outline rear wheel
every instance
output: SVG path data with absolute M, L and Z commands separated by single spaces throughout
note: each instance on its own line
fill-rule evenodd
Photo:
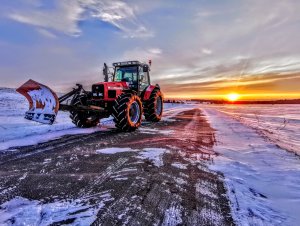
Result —
M 139 127 L 141 123 L 142 119 L 142 104 L 140 99 L 137 95 L 130 93 L 126 93 L 122 94 L 116 99 L 112 115 L 114 118 L 115 126 L 119 129 L 123 131 L 133 131 Z
M 149 100 L 145 101 L 144 106 L 144 115 L 146 120 L 149 121 L 156 122 L 160 121 L 162 116 L 163 110 L 163 96 L 160 90 L 156 88 L 156 89 L 153 90 L 150 96 Z
M 88 128 L 97 126 L 98 122 L 99 124 L 100 117 L 90 112 L 80 111 L 70 111 L 70 118 L 71 118 L 73 123 L 78 127 L 83 128 Z M 71 103 L 71 105 L 76 106 L 81 105 L 85 106 L 86 105 L 87 97 L 84 95 L 78 95 Z

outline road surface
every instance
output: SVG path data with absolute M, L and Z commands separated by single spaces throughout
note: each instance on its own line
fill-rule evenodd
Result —
M 214 132 L 203 116 L 199 109 L 187 109 L 179 113 L 168 111 L 167 119 L 157 123 L 143 123 L 140 129 L 131 133 L 120 133 L 111 126 L 107 125 L 108 130 L 90 134 L 65 136 L 59 139 L 32 146 L 22 147 L 12 152 L 8 151 L 0 156 L 0 216 L 0 222 L 10 225 L 20 222 L 28 222 L 39 225 L 81 224 L 108 225 L 234 225 L 230 212 L 229 203 L 224 186 L 222 176 L 208 169 L 207 164 L 213 161 L 215 154 L 213 148 L 215 141 Z

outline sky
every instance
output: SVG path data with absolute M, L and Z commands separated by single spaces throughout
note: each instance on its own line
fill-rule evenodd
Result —
M 296 0 L 175 0 L 129 0 L 125 1 L 117 0 L 1 0 L 0 15 L 0 87 L 18 87 L 30 78 L 49 86 L 59 92 L 65 92 L 71 89 L 75 83 L 82 83 L 88 89 L 95 83 L 103 80 L 102 71 L 103 64 L 129 60 L 138 60 L 144 62 L 152 59 L 151 74 L 152 83 L 161 85 L 166 98 L 222 98 L 229 93 L 235 92 L 241 94 L 242 99 L 287 99 L 300 98 L 300 1 Z

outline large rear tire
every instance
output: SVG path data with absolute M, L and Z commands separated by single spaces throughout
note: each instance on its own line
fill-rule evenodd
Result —
M 142 103 L 140 99 L 137 95 L 130 93 L 123 93 L 115 100 L 115 104 L 113 107 L 113 111 L 112 115 L 114 118 L 115 125 L 119 130 L 128 132 L 136 130 L 141 124 L 142 118 L 142 111 L 143 113 Z
M 73 123 L 78 127 L 83 128 L 88 128 L 97 126 L 99 122 L 100 118 L 101 117 L 96 116 L 96 115 L 89 112 L 77 111 L 70 111 L 70 118 L 71 118 Z M 87 97 L 84 95 L 78 95 L 71 103 L 71 105 L 75 106 L 80 105 L 86 105 Z
M 156 122 L 160 121 L 162 116 L 163 110 L 163 96 L 161 92 L 158 88 L 157 88 L 153 90 L 148 100 L 144 102 L 144 114 L 145 118 L 147 121 Z

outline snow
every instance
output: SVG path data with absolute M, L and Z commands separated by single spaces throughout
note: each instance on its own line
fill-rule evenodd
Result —
M 29 107 L 29 105 L 26 98 L 14 90 L 15 89 L 0 88 L 0 151 L 13 147 L 31 145 L 33 145 L 51 140 L 56 139 L 65 135 L 81 134 L 91 133 L 104 130 L 106 129 L 99 126 L 94 128 L 84 129 L 78 128 L 72 123 L 68 112 L 59 111 L 59 112 L 53 125 L 43 124 L 33 121 L 28 120 L 24 118 L 25 114 Z M 101 125 L 111 123 L 113 119 L 110 118 L 101 120 Z
M 124 180 L 128 180 L 128 177 L 117 177 L 113 179 L 115 180 L 119 180 L 123 181 Z
M 174 131 L 172 130 L 162 130 L 150 128 L 139 128 L 139 130 L 141 133 L 150 134 L 157 134 L 170 135 L 174 133 Z
M 294 152 L 300 155 L 300 105 L 289 105 L 283 104 L 285 105 L 227 105 L 217 106 L 218 110 L 238 120 L 242 123 L 255 129 L 263 135 L 286 150 Z
M 96 153 L 103 154 L 114 154 L 126 152 L 137 152 L 137 158 L 142 159 L 147 159 L 151 161 L 155 166 L 160 167 L 164 165 L 163 160 L 163 154 L 168 152 L 168 150 L 163 148 L 145 148 L 141 150 L 136 149 L 132 149 L 128 147 L 124 148 L 117 147 L 113 147 L 111 148 L 105 148 L 96 150 Z M 183 165 L 179 167 L 184 167 L 184 165 Z M 126 171 L 126 169 L 121 170 L 124 171 Z M 127 170 L 131 170 L 133 169 L 129 169 Z M 136 170 L 135 167 L 134 170 Z
M 56 201 L 48 203 L 43 203 L 37 200 L 30 200 L 26 198 L 22 197 L 16 197 L 4 203 L 0 207 L 0 225 L 14 225 L 19 226 L 24 225 L 49 225 L 60 221 L 64 221 L 70 219 L 74 219 L 73 225 L 91 225 L 95 220 L 98 212 L 104 207 L 106 202 L 113 200 L 110 193 L 103 193 L 100 197 L 102 201 L 95 203 L 91 204 L 87 204 L 85 200 L 78 199 L 70 201 Z
M 96 150 L 96 153 L 107 154 L 113 154 L 125 152 L 129 152 L 136 151 L 136 150 L 129 148 L 123 148 L 114 147 L 110 148 L 107 148 Z
M 270 141 L 265 139 L 255 130 L 234 119 L 220 109 L 212 107 L 201 106 L 214 129 L 216 129 L 216 134 L 217 144 L 214 149 L 221 155 L 215 158 L 210 168 L 222 172 L 225 177 L 225 181 L 228 195 L 231 201 L 233 217 L 237 221 L 239 225 L 299 225 L 300 219 L 300 191 L 299 187 L 300 181 L 300 162 L 299 157 L 278 147 Z
M 176 184 L 183 185 L 189 183 L 187 181 L 183 179 L 178 177 L 179 178 L 174 178 L 174 179 L 176 182 Z
M 155 166 L 160 167 L 164 165 L 163 158 L 163 154 L 168 152 L 168 150 L 163 148 L 144 148 L 143 151 L 139 152 L 139 154 L 137 158 L 143 159 L 147 159 L 151 161 Z
M 30 108 L 27 99 L 22 95 L 18 93 L 13 89 L 7 88 L 0 88 L 0 151 L 3 151 L 13 147 L 32 145 L 59 138 L 65 135 L 82 134 L 94 133 L 94 132 L 106 130 L 114 127 L 114 125 L 111 117 L 103 119 L 98 127 L 86 129 L 78 128 L 72 123 L 68 112 L 59 111 L 53 125 L 43 124 L 25 119 L 25 113 Z M 164 114 L 163 118 L 169 118 L 173 114 L 177 114 L 185 109 L 183 104 L 164 104 Z M 173 131 L 160 131 L 164 134 L 169 134 Z
M 171 208 L 166 209 L 162 226 L 174 226 L 179 225 L 183 223 L 181 216 L 182 205 L 181 207 L 179 204 L 171 203 L 173 204 L 169 207 Z
M 194 108 L 198 107 L 198 105 L 196 104 L 182 104 L 168 103 L 164 103 L 164 111 L 162 121 L 175 121 L 172 118 L 181 112 L 193 109 Z
M 212 190 L 211 188 L 212 184 L 211 184 L 206 181 L 202 180 L 198 180 L 198 181 L 195 186 L 197 194 L 198 193 L 202 193 L 200 194 L 205 195 L 212 198 L 217 198 L 217 195 L 210 190 Z M 212 189 L 215 190 L 216 190 L 216 188 Z
M 187 165 L 186 164 L 178 163 L 180 162 L 175 162 L 171 164 L 173 167 L 181 169 L 187 169 Z
M 201 218 L 207 218 L 211 220 L 211 222 L 214 222 L 214 225 L 223 225 L 222 216 L 217 212 L 213 209 L 212 208 L 208 208 L 204 206 L 200 211 L 199 215 L 203 217 Z M 242 226 L 244 226 L 243 224 Z

